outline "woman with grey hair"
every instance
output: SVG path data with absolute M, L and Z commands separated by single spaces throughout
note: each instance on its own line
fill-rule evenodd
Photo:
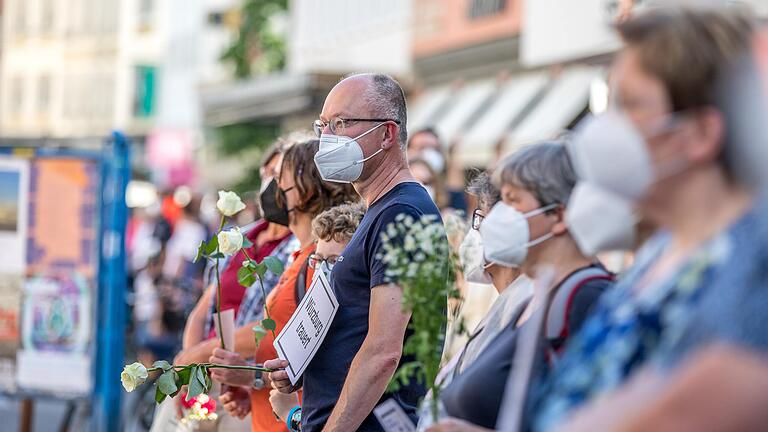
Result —
M 465 279 L 475 285 L 467 285 L 462 295 L 463 299 L 460 322 L 470 330 L 462 341 L 449 328 L 448 337 L 459 348 L 449 353 L 449 360 L 441 369 L 437 380 L 443 388 L 470 366 L 480 357 L 498 335 L 513 319 L 517 319 L 526 307 L 532 295 L 532 285 L 530 279 L 524 276 L 519 268 L 495 264 L 486 264 L 483 255 L 483 247 L 478 230 L 484 218 L 501 199 L 498 187 L 492 183 L 490 175 L 483 171 L 472 179 L 465 192 L 477 198 L 477 206 L 472 216 L 472 224 L 459 249 L 459 253 Z M 428 411 L 432 394 L 428 393 L 422 407 L 418 428 L 420 432 L 430 425 L 432 418 Z M 495 299 L 486 300 L 484 288 L 488 286 L 498 294 Z
M 577 332 L 598 298 L 614 279 L 595 259 L 584 255 L 573 240 L 564 221 L 565 207 L 577 180 L 563 141 L 544 142 L 521 149 L 505 159 L 493 174 L 492 181 L 500 189 L 501 199 L 485 217 L 479 228 L 482 239 L 486 266 L 497 265 L 520 269 L 524 275 L 549 289 L 544 302 L 546 308 L 544 338 L 538 345 L 539 349 L 535 370 L 547 368 L 566 344 L 569 335 Z M 441 398 L 447 413 L 452 417 L 434 426 L 429 430 L 474 430 L 493 429 L 496 425 L 502 399 L 515 355 L 519 335 L 529 323 L 527 319 L 534 311 L 530 301 L 525 310 L 520 312 L 488 345 L 481 355 L 446 387 Z

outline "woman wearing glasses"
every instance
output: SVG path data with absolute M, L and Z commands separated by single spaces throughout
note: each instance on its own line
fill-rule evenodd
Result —
M 490 342 L 522 312 L 532 295 L 532 285 L 529 279 L 523 275 L 521 269 L 485 261 L 482 242 L 479 231 L 484 218 L 501 198 L 500 190 L 492 183 L 489 175 L 484 172 L 477 175 L 470 183 L 466 192 L 477 199 L 477 206 L 472 215 L 471 226 L 461 245 L 459 254 L 467 284 L 463 290 L 464 303 L 460 312 L 460 319 L 469 331 L 467 338 L 462 341 L 456 338 L 453 345 L 460 348 L 449 352 L 450 360 L 442 369 L 437 379 L 443 387 L 448 386 L 453 379 L 461 375 L 489 346 Z M 430 425 L 431 417 L 427 412 L 422 412 L 420 416 L 419 430 L 423 430 Z M 482 287 L 491 285 L 498 295 L 491 305 Z M 428 407 L 429 403 L 424 403 L 423 407 Z M 432 395 L 428 393 L 427 398 L 431 399 Z M 463 346 L 458 346 L 463 341 Z
M 310 260 L 310 256 L 317 253 L 311 225 L 314 217 L 327 209 L 346 203 L 357 202 L 360 198 L 350 185 L 326 182 L 322 180 L 313 160 L 314 154 L 318 151 L 319 143 L 316 139 L 292 145 L 284 150 L 280 171 L 275 181 L 276 201 L 283 218 L 288 221 L 289 228 L 299 241 L 301 247 L 294 255 L 293 264 L 286 269 L 277 285 L 268 296 L 266 304 L 271 318 L 276 322 L 275 334 L 279 333 L 286 324 L 297 307 L 299 300 L 311 282 L 314 270 L 309 264 L 322 268 L 331 260 L 321 262 L 317 258 Z M 224 370 L 213 375 L 214 379 L 230 386 L 228 392 L 223 394 L 220 399 L 225 408 L 231 415 L 244 418 L 250 411 L 253 431 L 285 431 L 285 423 L 275 418 L 269 399 L 269 385 L 266 374 L 250 374 L 246 371 Z M 255 362 L 260 363 L 277 357 L 273 344 L 272 332 L 268 332 L 259 343 L 255 355 Z M 216 363 L 231 364 L 234 357 L 227 351 L 216 349 L 211 361 Z

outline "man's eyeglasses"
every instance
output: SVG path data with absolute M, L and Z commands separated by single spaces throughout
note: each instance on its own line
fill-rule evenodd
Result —
M 309 267 L 313 269 L 319 269 L 324 262 L 328 270 L 332 270 L 335 265 L 339 260 L 339 256 L 334 255 L 324 258 L 321 256 L 313 253 L 309 256 L 308 260 Z
M 329 122 L 325 122 L 319 119 L 313 122 L 313 129 L 317 137 L 319 138 L 326 127 L 329 127 L 331 131 L 334 135 L 343 135 L 345 128 L 352 125 L 357 122 L 393 122 L 399 125 L 400 121 L 392 119 L 375 119 L 353 118 L 332 118 Z
M 479 230 L 480 225 L 483 220 L 485 217 L 481 209 L 476 209 L 473 211 L 472 218 L 472 229 Z

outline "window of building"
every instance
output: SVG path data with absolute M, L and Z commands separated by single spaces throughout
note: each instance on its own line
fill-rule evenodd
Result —
M 37 111 L 40 113 L 48 113 L 50 103 L 51 83 L 50 77 L 46 76 L 39 77 L 37 92 Z
M 15 17 L 15 32 L 18 37 L 24 36 L 28 33 L 27 10 L 28 5 L 27 2 L 28 1 L 20 0 L 15 3 L 16 12 Z
M 155 97 L 157 68 L 153 66 L 137 66 L 135 69 L 135 89 L 133 101 L 133 113 L 135 117 L 142 118 L 146 118 L 150 117 L 154 114 L 155 106 Z
M 22 111 L 23 100 L 24 94 L 24 80 L 20 77 L 16 77 L 10 81 L 10 97 L 8 101 L 8 106 L 7 108 L 10 113 L 16 114 L 20 114 Z
M 52 34 L 54 30 L 54 25 L 55 3 L 51 0 L 42 0 L 39 5 L 40 9 L 40 33 L 46 35 Z
M 507 0 L 471 0 L 468 15 L 470 19 L 476 19 L 495 15 L 502 12 L 506 7 Z
M 140 30 L 148 30 L 152 27 L 152 23 L 154 4 L 154 0 L 139 0 L 138 3 L 139 7 L 138 16 L 138 25 Z

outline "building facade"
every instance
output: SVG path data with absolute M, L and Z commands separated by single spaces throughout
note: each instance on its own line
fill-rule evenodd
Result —
M 202 80 L 224 80 L 227 75 L 217 58 L 230 37 L 219 17 L 237 1 L 219 0 L 6 0 L 4 5 L 2 41 L 3 52 L 0 83 L 0 138 L 75 140 L 103 137 L 113 129 L 120 129 L 132 136 L 144 137 L 157 127 L 199 129 L 201 124 L 198 93 Z
M 522 61 L 521 54 L 526 37 L 529 2 L 521 0 L 418 0 L 414 3 L 416 20 L 412 49 L 416 84 L 410 103 L 411 131 L 430 126 L 437 131 L 446 147 L 451 147 L 462 165 L 466 167 L 487 167 L 507 153 L 526 143 L 557 135 L 571 126 L 586 113 L 593 84 L 604 71 L 592 64 L 570 64 L 566 62 L 554 62 L 531 65 Z

